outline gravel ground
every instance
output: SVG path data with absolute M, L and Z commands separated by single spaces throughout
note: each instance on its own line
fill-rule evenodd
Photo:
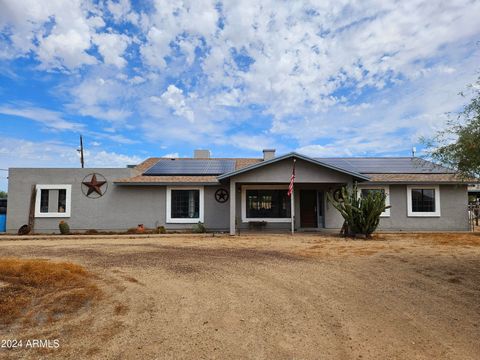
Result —
M 370 241 L 347 241 L 338 238 L 306 234 L 293 237 L 286 235 L 243 235 L 239 237 L 183 236 L 96 238 L 64 238 L 58 237 L 13 241 L 0 237 L 0 252 L 5 256 L 66 260 L 82 264 L 96 274 L 104 295 L 98 304 L 83 310 L 75 318 L 67 318 L 33 329 L 14 327 L 0 331 L 0 339 L 59 339 L 60 347 L 54 350 L 24 349 L 10 350 L 0 349 L 0 358 L 24 358 L 181 359 L 479 359 L 480 348 L 480 236 L 472 234 L 383 234 Z

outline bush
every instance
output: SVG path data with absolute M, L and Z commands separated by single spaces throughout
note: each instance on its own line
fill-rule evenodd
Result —
M 67 235 L 70 234 L 70 229 L 68 223 L 64 222 L 65 221 L 60 221 L 59 226 L 60 233 L 63 235 Z
M 194 225 L 193 229 L 192 229 L 194 233 L 206 233 L 207 231 L 203 223 L 202 222 L 198 222 L 198 224 Z
M 365 196 L 359 196 L 357 187 L 355 184 L 351 191 L 344 186 L 341 190 L 341 195 L 338 200 L 328 192 L 327 197 L 329 201 L 341 214 L 344 219 L 344 224 L 342 231 L 344 235 L 354 237 L 359 234 L 363 235 L 367 238 L 370 238 L 372 233 L 376 230 L 380 220 L 380 216 L 389 206 L 385 206 L 385 202 L 386 194 L 379 192 L 370 192 Z
M 85 235 L 96 235 L 100 233 L 96 230 L 94 229 L 90 229 L 86 231 L 85 230 Z
M 20 227 L 18 231 L 18 235 L 26 235 L 30 234 L 31 230 L 31 227 L 29 225 L 25 224 Z
M 158 226 L 156 229 L 156 233 L 159 234 L 166 234 L 166 230 L 164 226 Z
M 126 233 L 129 234 L 136 234 L 137 232 L 137 228 L 130 228 L 128 229 L 127 229 Z

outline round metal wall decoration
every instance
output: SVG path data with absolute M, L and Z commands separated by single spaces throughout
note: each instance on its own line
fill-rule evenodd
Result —
M 335 191 L 334 189 L 333 195 L 333 199 L 336 201 L 342 201 L 343 199 L 342 190 L 340 189 L 336 189 Z
M 221 203 L 225 203 L 229 198 L 229 194 L 227 190 L 222 188 L 215 191 L 215 198 L 217 202 Z
M 108 184 L 106 178 L 102 175 L 98 173 L 91 173 L 86 176 L 83 180 L 81 185 L 83 194 L 87 197 L 93 199 L 102 197 L 106 192 L 108 188 Z

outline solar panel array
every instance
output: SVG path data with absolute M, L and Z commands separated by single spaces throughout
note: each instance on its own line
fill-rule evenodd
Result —
M 233 171 L 235 170 L 235 160 L 215 159 L 169 159 L 161 159 L 143 174 L 149 176 L 174 175 L 218 175 Z
M 366 174 L 383 173 L 403 173 L 410 174 L 433 173 L 454 173 L 453 170 L 440 166 L 428 161 L 419 158 L 403 157 L 393 158 L 395 157 L 389 157 L 382 158 L 376 157 L 378 158 L 316 158 L 318 161 L 347 170 Z

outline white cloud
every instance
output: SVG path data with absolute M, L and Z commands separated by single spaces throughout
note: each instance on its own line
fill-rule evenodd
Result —
M 175 153 L 169 153 L 165 154 L 162 156 L 160 157 L 165 158 L 179 158 L 179 153 L 177 152 L 173 152 Z
M 281 2 L 270 0 L 248 0 L 240 2 L 220 2 L 213 0 L 155 1 L 138 13 L 128 0 L 93 2 L 87 1 L 4 1 L 0 19 L 0 27 L 7 41 L 1 43 L 0 58 L 12 58 L 31 55 L 39 60 L 44 69 L 83 69 L 66 84 L 59 87 L 68 98 L 68 109 L 82 115 L 108 121 L 113 131 L 120 127 L 141 129 L 145 138 L 155 141 L 160 137 L 167 143 L 182 141 L 203 145 L 207 143 L 256 150 L 288 141 L 299 149 L 311 153 L 336 152 L 346 154 L 387 153 L 409 148 L 418 136 L 444 126 L 443 112 L 455 110 L 462 102 L 455 94 L 474 79 L 480 51 L 475 42 L 480 34 L 478 19 L 480 1 L 454 0 L 446 2 L 414 0 L 406 2 L 375 0 L 358 1 L 344 0 Z M 275 144 L 274 137 L 283 139 Z
M 76 145 L 72 146 L 61 142 L 45 141 L 34 142 L 21 139 L 6 138 L 2 138 L 0 145 L 0 168 L 21 167 L 80 167 L 80 163 Z M 98 151 L 99 150 L 89 150 L 85 152 L 85 162 L 87 167 L 124 167 L 130 164 L 137 164 L 144 160 L 136 156 L 132 156 L 103 150 Z M 7 180 L 0 177 L 0 189 L 7 189 Z
M 71 121 L 65 120 L 60 112 L 50 110 L 29 105 L 30 104 L 17 104 L 13 105 L 6 105 L 0 106 L 0 114 L 8 115 L 12 116 L 25 118 L 39 123 L 48 128 L 55 130 L 64 131 L 68 130 L 73 131 L 78 131 L 84 128 L 82 124 Z
M 100 34 L 95 34 L 93 37 L 93 42 L 98 46 L 98 50 L 103 57 L 105 64 L 109 64 L 114 65 L 119 68 L 121 68 L 125 66 L 127 62 L 123 57 L 123 54 L 127 48 L 130 42 L 130 38 L 123 34 L 105 33 Z
M 176 116 L 182 117 L 186 119 L 190 122 L 194 122 L 194 114 L 192 110 L 187 106 L 186 100 L 182 90 L 178 88 L 174 85 L 169 85 L 167 89 L 161 96 L 161 98 L 166 105 L 170 107 L 173 111 Z
M 128 89 L 122 83 L 110 76 L 104 78 L 95 76 L 98 74 L 94 73 L 89 77 L 85 77 L 79 84 L 68 84 L 72 86 L 66 89 L 73 101 L 67 106 L 72 110 L 76 111 L 83 116 L 89 116 L 120 124 L 124 124 L 126 120 L 133 112 L 128 108 L 129 103 L 124 101 L 128 96 Z

